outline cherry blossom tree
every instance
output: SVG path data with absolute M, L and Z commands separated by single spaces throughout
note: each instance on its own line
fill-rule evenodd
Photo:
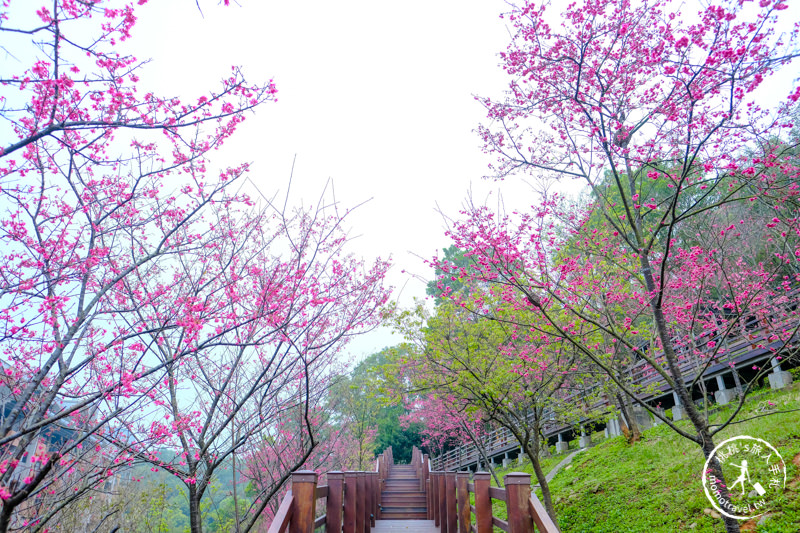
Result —
M 434 391 L 419 391 L 408 406 L 409 413 L 401 417 L 401 424 L 407 426 L 414 423 L 421 425 L 422 446 L 434 454 L 441 454 L 452 446 L 459 446 L 473 443 L 499 487 L 500 482 L 488 456 L 482 439 L 486 433 L 485 419 L 480 410 L 457 397 Z
M 273 432 L 280 413 L 291 406 L 307 414 L 328 374 L 326 366 L 350 337 L 375 325 L 374 311 L 387 297 L 381 283 L 388 264 L 380 259 L 370 266 L 348 255 L 342 223 L 348 212 L 323 199 L 316 209 L 298 210 L 253 200 L 241 191 L 247 164 L 212 172 L 208 156 L 233 134 L 247 112 L 275 98 L 274 84 L 250 84 L 235 66 L 216 89 L 189 101 L 141 92 L 138 75 L 145 62 L 119 52 L 118 44 L 131 38 L 136 19 L 134 5 L 95 1 L 54 0 L 50 6 L 0 7 L 0 34 L 5 48 L 21 58 L 19 72 L 3 72 L 0 111 L 9 142 L 0 147 L 0 333 L 2 340 L 0 447 L 0 531 L 25 526 L 36 532 L 53 526 L 61 509 L 101 488 L 134 461 L 147 460 L 181 477 L 198 503 L 215 470 L 249 442 Z M 177 459 L 158 459 L 157 449 L 172 449 Z
M 377 420 L 381 407 L 376 394 L 379 384 L 372 372 L 370 363 L 376 359 L 376 355 L 372 355 L 355 367 L 349 376 L 341 376 L 334 385 L 331 391 L 331 396 L 340 426 L 340 437 L 345 443 L 348 450 L 339 455 L 336 470 L 351 470 L 362 471 L 371 468 L 376 454 Z
M 555 511 L 548 483 L 540 463 L 540 453 L 546 425 L 550 422 L 578 421 L 587 414 L 567 401 L 581 385 L 581 353 L 570 344 L 553 337 L 536 339 L 531 335 L 520 334 L 517 324 L 526 310 L 508 306 L 491 291 L 483 291 L 471 286 L 468 298 L 474 309 L 469 309 L 450 301 L 443 301 L 431 317 L 419 306 L 414 313 L 402 313 L 397 317 L 404 323 L 403 332 L 417 345 L 402 364 L 402 378 L 410 382 L 412 391 L 423 396 L 418 415 L 421 419 L 432 418 L 426 425 L 442 425 L 434 434 L 442 444 L 453 429 L 453 436 L 465 436 L 470 440 L 478 440 L 471 427 L 478 421 L 508 430 L 531 461 L 549 515 L 555 520 Z M 489 308 L 493 309 L 492 316 L 482 314 Z M 455 298 L 464 298 L 465 291 Z
M 766 79 L 796 56 L 797 27 L 782 35 L 777 29 L 785 2 L 713 2 L 690 19 L 680 12 L 686 5 L 668 1 L 638 2 L 604 0 L 573 4 L 559 19 L 546 12 L 550 4 L 528 2 L 508 14 L 515 36 L 501 60 L 511 80 L 505 100 L 481 99 L 491 120 L 479 129 L 487 151 L 499 157 L 493 169 L 497 178 L 526 172 L 544 181 L 574 179 L 588 186 L 593 202 L 585 209 L 566 209 L 550 195 L 526 213 L 497 214 L 479 206 L 469 206 L 452 230 L 454 245 L 467 249 L 473 263 L 458 274 L 500 288 L 506 300 L 545 319 L 532 333 L 563 339 L 593 361 L 623 392 L 639 398 L 614 367 L 619 358 L 632 352 L 646 362 L 646 368 L 676 392 L 692 426 L 682 429 L 644 405 L 710 456 L 716 435 L 731 419 L 713 427 L 692 401 L 692 389 L 705 367 L 724 358 L 726 337 L 746 334 L 750 316 L 766 324 L 752 339 L 776 358 L 789 352 L 798 321 L 788 302 L 797 283 L 795 264 L 800 254 L 796 205 L 798 171 L 782 132 L 792 127 L 791 107 L 800 99 L 800 88 L 789 87 L 774 106 L 761 107 Z M 773 216 L 732 218 L 738 206 L 759 205 Z M 759 253 L 745 258 L 738 253 L 747 234 L 756 235 Z M 704 358 L 696 375 L 687 369 L 684 359 L 693 355 Z M 727 531 L 739 531 L 736 520 L 725 516 Z M 703 234 L 692 242 L 690 228 L 703 228 Z M 710 462 L 716 476 L 722 475 L 717 461 Z
M 315 399 L 319 404 L 305 413 L 305 405 L 282 411 L 275 431 L 263 439 L 252 442 L 243 456 L 242 479 L 246 480 L 253 496 L 245 511 L 251 515 L 252 530 L 266 532 L 288 487 L 286 483 L 292 471 L 298 468 L 315 471 L 324 478 L 325 472 L 337 470 L 356 470 L 358 458 L 354 456 L 355 443 L 346 427 L 330 420 L 336 416 L 329 405 L 333 399 L 321 397 Z M 326 396 L 330 396 L 332 389 L 328 389 Z
M 346 237 L 334 205 L 314 211 L 296 211 L 291 218 L 280 212 L 271 217 L 276 228 L 265 236 L 261 230 L 271 227 L 268 219 L 257 218 L 248 226 L 257 231 L 231 231 L 231 227 L 248 219 L 233 215 L 225 226 L 228 236 L 220 246 L 207 247 L 212 261 L 183 265 L 183 271 L 197 274 L 176 290 L 192 302 L 195 318 L 202 319 L 203 310 L 196 306 L 205 291 L 197 291 L 218 268 L 219 276 L 243 280 L 243 291 L 236 293 L 229 289 L 217 294 L 231 317 L 262 315 L 266 320 L 253 320 L 239 329 L 229 345 L 191 351 L 178 366 L 167 366 L 166 388 L 154 383 L 156 405 L 163 406 L 164 414 L 147 429 L 163 435 L 159 443 L 174 451 L 175 460 L 165 461 L 157 456 L 142 454 L 143 458 L 179 477 L 188 490 L 191 531 L 202 530 L 201 501 L 217 470 L 228 465 L 252 441 L 267 438 L 279 427 L 280 413 L 289 410 L 303 414 L 294 426 L 301 436 L 294 441 L 306 443 L 292 455 L 282 452 L 281 482 L 260 500 L 262 506 L 247 514 L 240 531 L 247 531 L 285 479 L 306 462 L 307 455 L 318 445 L 319 423 L 311 424 L 312 411 L 317 411 L 339 365 L 336 361 L 349 338 L 378 324 L 378 310 L 389 294 L 380 286 L 388 264 L 379 260 L 368 273 L 363 262 L 345 254 Z M 181 357 L 182 331 L 163 329 L 150 335 L 150 344 L 157 346 L 159 360 L 166 363 Z M 172 301 L 155 302 L 139 311 L 153 321 L 171 313 Z M 276 248 L 292 250 L 275 255 Z M 224 327 L 217 324 L 214 333 Z M 134 435 L 143 432 L 132 428 Z

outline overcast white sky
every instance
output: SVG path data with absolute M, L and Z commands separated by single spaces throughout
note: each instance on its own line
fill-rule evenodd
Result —
M 144 84 L 158 88 L 158 93 L 194 97 L 215 87 L 232 65 L 240 65 L 251 82 L 274 79 L 279 91 L 278 102 L 266 104 L 250 117 L 215 160 L 218 165 L 252 161 L 252 178 L 266 195 L 286 189 L 293 158 L 297 155 L 292 189 L 296 202 L 316 201 L 327 179 L 332 178 L 337 199 L 348 207 L 370 199 L 350 221 L 353 251 L 368 258 L 392 256 L 395 266 L 389 280 L 402 304 L 410 305 L 413 297 L 424 297 L 425 285 L 402 270 L 427 278 L 433 274 L 417 256 L 430 257 L 447 245 L 442 218 L 436 207 L 455 217 L 470 187 L 481 200 L 499 185 L 482 179 L 489 161 L 473 131 L 485 114 L 472 95 L 500 95 L 505 81 L 497 55 L 506 45 L 510 36 L 499 14 L 508 8 L 503 1 L 410 0 L 399 3 L 370 0 L 243 1 L 227 8 L 201 0 L 202 17 L 193 0 L 175 0 L 168 2 L 151 2 L 137 9 L 139 20 L 129 47 L 136 56 L 153 60 L 141 74 Z M 371 334 L 350 345 L 356 360 L 398 341 L 383 331 Z M 525 184 L 503 183 L 503 196 L 533 202 L 533 196 Z
M 491 159 L 483 154 L 474 128 L 484 117 L 483 109 L 472 95 L 500 96 L 507 81 L 498 65 L 498 54 L 509 42 L 509 32 L 499 14 L 509 8 L 502 0 L 407 0 L 399 3 L 374 0 L 245 0 L 227 8 L 212 1 L 200 0 L 203 16 L 192 0 L 153 1 L 137 9 L 139 19 L 130 47 L 136 56 L 152 59 L 141 79 L 160 93 L 193 98 L 216 87 L 232 65 L 240 65 L 251 82 L 275 81 L 279 91 L 279 102 L 266 104 L 247 120 L 215 162 L 220 165 L 253 162 L 251 178 L 266 195 L 286 189 L 293 158 L 297 154 L 293 188 L 295 202 L 315 202 L 326 180 L 332 178 L 338 200 L 347 207 L 372 199 L 351 218 L 354 252 L 367 258 L 392 256 L 395 266 L 389 280 L 401 304 L 410 305 L 413 297 L 424 297 L 425 284 L 402 270 L 427 278 L 433 275 L 418 256 L 430 257 L 449 244 L 444 236 L 444 222 L 436 207 L 455 217 L 469 188 L 480 201 L 501 185 L 481 179 Z M 380 330 L 351 344 L 351 355 L 357 360 L 399 340 Z M 529 205 L 535 201 L 534 193 L 519 179 L 501 183 L 506 204 Z M 797 20 L 797 1 L 785 19 Z

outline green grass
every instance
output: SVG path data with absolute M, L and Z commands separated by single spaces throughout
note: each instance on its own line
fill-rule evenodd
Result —
M 575 456 L 571 464 L 560 471 L 550 484 L 559 524 L 563 532 L 645 532 L 649 533 L 682 531 L 701 532 L 723 532 L 723 521 L 704 514 L 704 509 L 712 509 L 702 489 L 701 474 L 705 459 L 697 445 L 679 436 L 666 426 L 662 425 L 644 432 L 642 441 L 629 446 L 622 437 L 608 439 Z M 774 514 L 763 525 L 751 530 L 767 533 L 797 533 L 800 529 L 800 445 L 800 413 L 795 412 L 768 416 L 730 426 L 714 437 L 717 443 L 736 435 L 749 435 L 767 440 L 779 450 L 787 466 L 787 487 L 782 496 L 775 504 Z M 753 416 L 761 403 L 771 401 L 781 409 L 800 409 L 800 384 L 796 383 L 784 392 L 760 391 L 752 395 L 743 411 L 739 415 L 739 420 Z M 523 464 L 496 470 L 499 478 L 511 471 L 533 472 L 528 461 Z M 547 472 L 563 459 L 564 455 L 543 460 L 543 469 Z M 495 516 L 506 518 L 503 503 L 495 502 Z M 720 420 L 731 408 L 725 408 L 711 415 L 712 422 Z M 688 421 L 681 421 L 682 427 L 689 431 Z M 592 436 L 597 443 L 601 433 Z

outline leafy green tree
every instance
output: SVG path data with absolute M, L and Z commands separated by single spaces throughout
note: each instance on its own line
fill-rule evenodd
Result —
M 471 288 L 471 297 L 482 300 L 483 305 L 495 309 L 495 320 L 485 320 L 451 301 L 443 301 L 431 316 L 419 305 L 413 312 L 399 313 L 397 317 L 399 327 L 416 348 L 398 368 L 415 393 L 433 395 L 452 403 L 464 403 L 473 413 L 478 412 L 485 422 L 508 429 L 532 462 L 548 514 L 555 519 L 555 511 L 549 485 L 541 467 L 540 456 L 544 428 L 550 421 L 577 423 L 586 415 L 582 402 L 575 401 L 577 393 L 585 392 L 582 359 L 569 343 L 540 341 L 521 334 L 510 322 L 520 311 L 504 303 L 498 294 Z
M 336 410 L 340 413 L 341 423 L 347 425 L 348 441 L 356 450 L 353 458 L 354 468 L 364 469 L 369 467 L 374 456 L 390 446 L 393 448 L 395 461 L 399 463 L 410 462 L 412 448 L 421 444 L 418 425 L 401 424 L 402 417 L 408 413 L 403 397 L 387 387 L 387 372 L 395 358 L 403 356 L 404 352 L 401 347 L 385 348 L 384 349 L 367 357 L 354 368 L 350 375 L 342 378 L 333 386 L 332 395 L 337 401 Z
M 443 300 L 443 294 L 453 294 L 462 292 L 466 287 L 462 279 L 457 276 L 446 276 L 442 266 L 437 265 L 435 269 L 435 277 L 427 283 L 426 294 L 434 297 L 436 304 L 439 305 Z M 458 269 L 468 266 L 470 262 L 469 258 L 465 255 L 465 251 L 453 245 L 443 249 L 442 265 L 448 265 L 453 269 Z

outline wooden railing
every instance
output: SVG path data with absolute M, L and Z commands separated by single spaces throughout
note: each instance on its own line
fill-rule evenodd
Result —
M 710 346 L 725 344 L 725 352 L 717 356 L 713 364 L 706 367 L 707 361 L 691 355 L 691 348 L 685 347 L 677 349 L 678 365 L 687 383 L 695 379 L 701 369 L 705 377 L 732 372 L 730 365 L 771 358 L 772 354 L 769 349 L 778 347 L 785 342 L 776 339 L 775 333 L 788 324 L 796 324 L 797 316 L 792 312 L 787 312 L 784 317 L 774 317 L 773 321 L 763 318 L 749 328 L 742 327 L 724 336 L 716 332 L 707 332 L 698 338 L 695 348 L 708 351 Z M 641 390 L 656 391 L 661 394 L 671 391 L 664 379 L 646 360 L 642 359 L 629 366 L 624 373 L 631 376 L 633 385 Z M 433 459 L 433 463 L 438 470 L 456 470 L 464 465 L 478 463 L 483 457 L 474 443 L 468 443 L 457 447 Z M 501 451 L 520 445 L 508 428 L 500 428 L 489 432 L 481 437 L 482 445 L 487 455 L 491 456 Z M 605 397 L 590 407 L 600 417 L 613 407 Z M 591 394 L 595 387 L 569 395 L 564 401 L 577 402 Z M 563 430 L 564 424 L 544 424 L 544 433 L 549 436 Z M 800 298 L 800 290 L 795 290 L 786 296 L 789 304 L 794 306 Z M 652 391 L 639 396 L 644 399 L 652 396 Z M 655 358 L 657 363 L 663 361 L 663 354 Z M 544 419 L 550 415 L 545 412 Z
M 473 482 L 469 483 L 470 473 L 458 472 L 429 471 L 426 481 L 428 496 L 428 518 L 433 521 L 442 533 L 492 533 L 495 526 L 507 533 L 531 533 L 535 531 L 542 533 L 558 533 L 558 529 L 536 496 L 531 491 L 531 476 L 525 473 L 513 472 L 504 477 L 505 488 L 490 487 L 490 474 L 485 472 L 477 472 L 473 474 Z M 507 514 L 505 520 L 492 515 L 492 498 L 505 502 Z M 474 506 L 470 502 L 470 494 L 474 495 Z
M 426 491 L 428 516 L 443 533 L 492 533 L 495 526 L 507 533 L 531 533 L 535 530 L 541 533 L 558 533 L 558 529 L 535 494 L 531 492 L 531 476 L 525 473 L 511 472 L 504 477 L 505 488 L 490 487 L 490 474 L 485 472 L 477 472 L 473 474 L 473 483 L 469 482 L 470 474 L 466 472 L 448 472 L 432 470 L 428 455 L 423 453 L 415 447 L 412 451 L 412 462 Z M 505 501 L 507 514 L 506 520 L 493 516 L 491 499 Z M 470 494 L 474 495 L 474 506 L 470 502 Z
M 420 491 L 426 491 L 426 480 L 428 479 L 430 470 L 430 461 L 428 455 L 423 453 L 417 447 L 413 447 L 411 463 L 414 467 L 417 476 L 420 480 Z
M 317 485 L 318 476 L 315 472 L 306 470 L 294 472 L 291 479 L 291 488 L 282 501 L 269 528 L 268 533 L 309 533 L 324 526 L 326 533 L 369 533 L 380 515 L 381 493 L 386 478 L 393 463 L 392 451 L 390 447 L 377 458 L 375 471 L 333 471 L 327 473 L 327 485 Z M 325 514 L 317 517 L 317 499 L 325 498 Z

